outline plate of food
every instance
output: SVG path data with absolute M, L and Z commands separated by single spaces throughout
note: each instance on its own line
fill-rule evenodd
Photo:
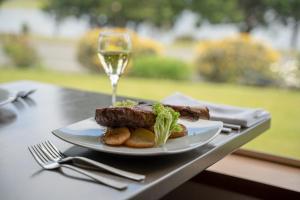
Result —
M 208 143 L 212 140 L 220 133 L 223 126 L 222 122 L 209 120 L 209 110 L 205 107 L 197 107 L 165 105 L 160 103 L 151 104 L 139 103 L 131 101 L 119 102 L 114 106 L 99 108 L 96 109 L 94 117 L 81 121 L 75 123 L 59 129 L 52 131 L 55 136 L 67 142 L 101 152 L 123 155 L 138 156 L 147 156 L 173 154 L 189 151 L 204 145 Z

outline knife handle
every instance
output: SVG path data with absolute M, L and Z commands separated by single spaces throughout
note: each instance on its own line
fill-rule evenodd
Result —
M 105 170 L 113 174 L 114 174 L 134 180 L 139 181 L 140 181 L 145 179 L 145 175 L 138 174 L 126 171 L 113 167 L 110 166 L 93 160 L 83 157 L 75 156 L 77 157 L 70 157 L 64 158 L 64 159 L 60 161 L 63 162 L 73 161 L 74 164 L 79 163 L 82 167 L 82 164 L 88 164 L 86 165 L 92 166 L 98 169 Z

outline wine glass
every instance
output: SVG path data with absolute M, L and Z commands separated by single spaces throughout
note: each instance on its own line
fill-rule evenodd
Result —
M 115 105 L 116 100 L 117 85 L 120 77 L 123 73 L 128 63 L 131 51 L 131 42 L 130 37 L 128 33 L 110 32 L 103 32 L 99 34 L 98 43 L 98 56 L 106 74 L 109 76 L 111 82 L 112 88 L 112 105 Z

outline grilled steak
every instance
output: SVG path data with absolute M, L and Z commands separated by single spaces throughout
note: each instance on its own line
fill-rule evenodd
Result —
M 151 127 L 155 124 L 156 116 L 152 110 L 152 107 L 148 105 L 138 105 L 131 108 L 127 107 L 110 107 L 100 108 L 96 109 L 95 118 L 96 122 L 102 126 L 113 127 L 119 127 L 140 128 L 144 127 L 147 128 Z M 192 120 L 205 119 L 209 119 L 209 112 L 208 108 L 204 107 L 196 107 L 182 106 L 164 105 L 171 107 L 176 111 L 180 113 L 180 117 Z
M 104 126 L 113 127 L 133 127 L 131 128 L 140 127 L 149 127 L 155 123 L 155 119 L 156 117 L 151 109 L 146 108 L 148 107 L 142 106 L 136 106 L 132 108 L 126 107 L 112 107 L 100 108 L 96 109 L 95 119 L 97 123 Z
M 198 107 L 182 106 L 168 105 L 164 105 L 170 107 L 174 110 L 180 113 L 180 118 L 183 118 L 195 121 L 195 120 L 202 119 L 209 119 L 210 117 L 209 113 L 209 109 L 206 107 Z

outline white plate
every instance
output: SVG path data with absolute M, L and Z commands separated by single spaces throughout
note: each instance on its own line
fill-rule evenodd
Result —
M 173 154 L 185 152 L 199 147 L 206 144 L 216 137 L 220 132 L 222 128 L 223 124 L 222 122 L 203 120 L 199 120 L 195 122 L 192 122 L 184 120 L 179 120 L 179 123 L 183 124 L 187 127 L 188 131 L 188 135 L 180 138 L 174 139 L 169 139 L 166 144 L 162 147 L 144 148 L 131 148 L 122 146 L 118 147 L 109 146 L 104 144 L 100 141 L 100 136 L 104 133 L 106 128 L 101 126 L 96 123 L 94 119 L 90 118 L 85 120 L 72 124 L 66 127 L 55 130 L 52 133 L 56 136 L 65 141 L 70 143 L 98 151 L 115 154 L 137 156 L 147 156 L 158 155 Z
M 9 99 L 11 96 L 10 92 L 4 89 L 0 88 L 0 107 L 6 104 Z

